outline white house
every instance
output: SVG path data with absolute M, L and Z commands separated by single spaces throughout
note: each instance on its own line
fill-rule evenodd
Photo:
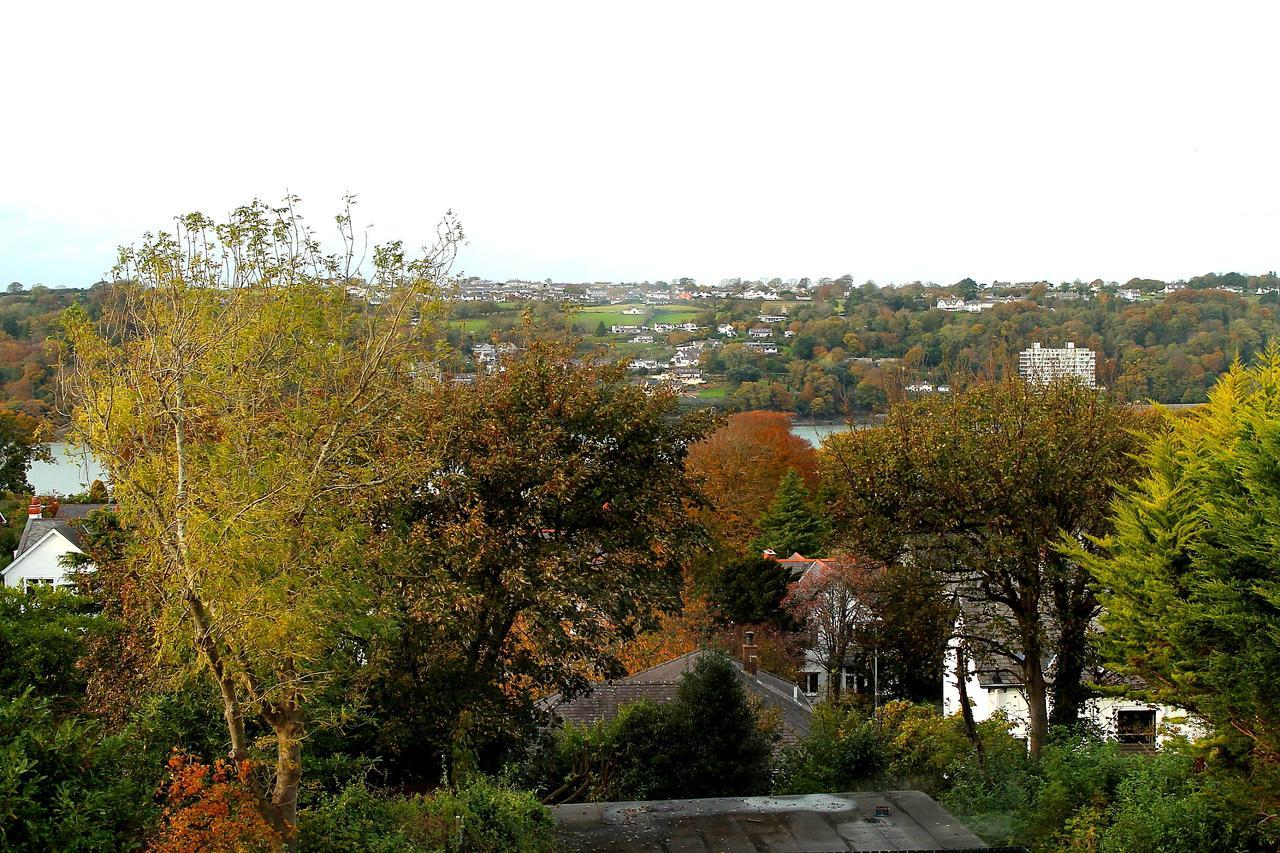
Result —
M 643 308 L 636 307 L 626 309 L 621 312 L 623 315 L 632 316 L 643 316 L 644 312 Z
M 60 563 L 63 556 L 70 553 L 82 554 L 83 534 L 81 525 L 90 512 L 108 506 L 103 504 L 69 504 L 59 506 L 55 518 L 42 518 L 43 506 L 33 498 L 26 524 L 12 562 L 0 572 L 0 585 L 21 588 L 38 585 L 60 587 L 69 587 L 72 583 L 70 571 Z
M 1194 737 L 1202 733 L 1201 728 L 1181 709 L 1118 696 L 1107 696 L 1087 699 L 1080 718 L 1093 724 L 1105 736 L 1136 749 L 1159 746 L 1170 737 L 1179 735 Z M 967 656 L 966 690 L 975 721 L 982 722 L 1001 710 L 1013 725 L 1012 734 L 1020 739 L 1028 736 L 1029 705 L 1023 687 L 1019 664 L 1000 655 L 975 653 Z M 959 640 L 953 637 L 949 642 L 944 662 L 943 687 L 943 715 L 952 715 L 961 709 L 956 665 Z M 1053 660 L 1046 661 L 1046 677 L 1052 685 Z
M 791 580 L 789 599 L 807 613 L 809 640 L 802 663 L 797 668 L 798 687 L 806 696 L 813 697 L 829 694 L 831 678 L 839 678 L 841 691 L 871 693 L 877 689 L 874 671 L 870 684 L 856 660 L 857 655 L 868 651 L 858 647 L 857 635 L 874 620 L 870 610 L 841 576 L 841 560 L 807 558 L 796 552 L 782 560 L 771 551 L 765 551 L 763 557 L 776 561 Z
M 733 337 L 736 336 L 736 331 L 734 327 L 731 323 L 726 323 L 724 324 L 720 324 L 717 328 L 717 332 L 722 335 L 729 337 Z

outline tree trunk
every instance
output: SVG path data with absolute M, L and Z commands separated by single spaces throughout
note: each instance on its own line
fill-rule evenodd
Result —
M 248 749 L 244 718 L 236 685 L 225 665 L 217 639 L 212 634 L 208 614 L 200 597 L 193 592 L 187 591 L 188 610 L 192 617 L 195 635 L 195 644 L 200 654 L 204 657 L 219 688 L 231 745 L 231 757 L 238 763 L 248 759 Z
M 1033 648 L 1029 648 L 1025 654 L 1022 668 L 1028 707 L 1028 730 L 1030 753 L 1033 758 L 1039 759 L 1048 734 L 1047 693 L 1046 682 L 1041 665 L 1038 643 L 1032 643 Z
M 965 732 L 979 759 L 980 763 L 985 764 L 985 755 L 982 743 L 977 728 L 967 689 L 968 661 L 967 649 L 964 640 L 959 640 L 956 647 L 956 680 Z
M 1054 597 L 1060 635 L 1057 642 L 1054 681 L 1052 690 L 1053 700 L 1049 721 L 1051 725 L 1076 726 L 1090 692 L 1083 682 L 1088 659 L 1087 634 L 1089 623 L 1095 609 L 1094 597 L 1081 577 L 1071 577 L 1055 582 Z M 1077 567 L 1073 572 L 1084 572 Z
M 297 824 L 297 807 L 298 793 L 302 772 L 301 763 L 302 739 L 304 732 L 302 713 L 295 700 L 272 712 L 268 717 L 276 737 L 277 749 L 276 780 L 271 800 L 272 823 L 285 841 L 288 850 L 296 850 L 298 845 Z

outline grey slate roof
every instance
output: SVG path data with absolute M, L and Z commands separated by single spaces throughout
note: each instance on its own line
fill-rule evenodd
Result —
M 624 853 L 647 851 L 883 851 L 986 850 L 988 845 L 934 800 L 918 790 L 807 795 L 561 805 L 552 808 L 559 849 L 570 851 L 620 851 Z
M 14 555 L 15 559 L 37 544 L 51 530 L 56 530 L 79 548 L 84 548 L 83 521 L 92 511 L 109 507 L 109 504 L 66 504 L 59 507 L 57 518 L 28 518 Z
M 694 667 L 699 656 L 710 652 L 700 650 L 691 652 L 626 678 L 609 683 L 594 685 L 590 693 L 567 701 L 556 694 L 539 703 L 563 719 L 584 725 L 614 718 L 622 706 L 643 700 L 664 704 L 674 699 L 680 678 Z M 813 707 L 808 698 L 790 682 L 759 669 L 755 676 L 748 675 L 740 662 L 730 658 L 747 691 L 767 707 L 776 708 L 780 713 L 783 743 L 789 743 L 809 732 Z
M 85 519 L 93 512 L 102 509 L 109 508 L 114 505 L 101 503 L 95 504 L 84 503 L 86 504 L 61 504 L 57 514 L 57 518 L 66 520 Z

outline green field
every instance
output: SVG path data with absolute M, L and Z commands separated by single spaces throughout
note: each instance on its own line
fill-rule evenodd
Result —
M 602 321 L 606 326 L 619 325 L 649 325 L 655 322 L 674 323 L 688 322 L 698 315 L 701 309 L 685 306 L 649 306 L 627 305 L 590 306 L 580 309 L 580 315 L 576 318 L 581 324 L 594 325 Z M 646 311 L 646 315 L 624 315 L 622 310 L 633 307 L 640 307 Z
M 494 315 L 491 317 L 486 317 L 461 320 L 449 320 L 448 326 L 460 328 L 464 331 L 475 333 L 484 331 L 488 328 L 490 321 L 499 321 L 503 319 L 505 315 Z
M 723 386 L 700 389 L 698 393 L 698 398 L 710 400 L 713 399 L 723 399 L 728 395 L 729 389 Z
M 672 323 L 688 322 L 700 313 L 700 308 L 682 305 L 652 306 L 622 304 L 602 306 L 590 306 L 576 309 L 574 320 L 577 325 L 587 328 L 587 334 L 591 333 L 599 322 L 604 322 L 606 327 L 616 325 L 650 325 L 655 322 Z M 518 325 L 521 310 L 529 304 L 499 303 L 504 310 L 499 313 L 483 317 L 449 320 L 448 325 L 473 334 L 486 332 L 492 322 L 502 328 Z M 623 310 L 632 307 L 641 307 L 646 311 L 646 315 L 624 315 Z

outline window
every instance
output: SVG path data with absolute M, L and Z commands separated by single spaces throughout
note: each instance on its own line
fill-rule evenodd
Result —
M 858 692 L 858 685 L 857 674 L 855 668 L 850 666 L 843 667 L 843 686 L 845 691 L 850 692 Z
M 1119 710 L 1117 714 L 1117 737 L 1120 743 L 1132 744 L 1156 745 L 1156 710 Z
M 25 588 L 29 589 L 35 587 L 52 587 L 54 583 L 53 578 L 25 578 Z
M 819 690 L 819 673 L 815 672 L 804 672 L 800 674 L 801 681 L 800 682 L 803 692 L 809 695 L 816 695 Z

